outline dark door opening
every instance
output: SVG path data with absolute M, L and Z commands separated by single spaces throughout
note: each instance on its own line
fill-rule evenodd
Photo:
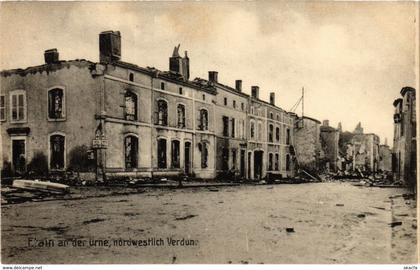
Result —
M 167 164 L 166 159 L 167 159 L 166 150 L 166 140 L 164 139 L 159 139 L 158 142 L 158 154 L 157 152 L 158 158 L 158 168 L 163 168 L 161 169 L 167 168 Z
M 261 150 L 257 151 L 254 151 L 254 178 L 257 179 L 261 179 L 262 177 L 263 159 L 263 151 L 259 151 Z
M 245 150 L 242 150 L 241 148 L 240 157 L 240 177 L 243 178 L 245 177 Z
M 53 170 L 60 170 L 64 169 L 64 151 L 65 137 L 61 135 L 54 135 L 50 137 L 51 156 L 50 163 L 50 168 Z
M 191 160 L 190 155 L 191 147 L 191 143 L 189 142 L 185 142 L 184 155 L 184 170 L 185 174 L 189 175 L 191 172 L 191 164 L 190 166 Z
M 24 174 L 26 170 L 25 148 L 25 140 L 12 140 L 12 159 L 13 165 L 12 163 L 15 173 L 15 174 L 20 175 Z
M 125 164 L 126 168 L 137 168 L 138 162 L 138 138 L 134 136 L 127 136 L 125 139 Z
M 251 164 L 252 154 L 250 151 L 248 154 L 248 179 L 251 179 Z

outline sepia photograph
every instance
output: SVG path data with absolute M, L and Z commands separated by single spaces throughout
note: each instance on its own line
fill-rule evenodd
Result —
M 419 36 L 419 1 L 411 1 L 126 1 L 59 2 L 1 1 L 0 6 L 0 82 L 1 258 L 2 269 L 18 270 L 61 269 L 59 265 L 91 265 L 90 269 L 100 269 L 101 265 L 144 265 L 157 264 L 285 265 L 395 265 L 395 269 L 416 270 L 418 265 L 417 215 L 418 145 Z M 27 269 L 18 265 L 33 265 Z

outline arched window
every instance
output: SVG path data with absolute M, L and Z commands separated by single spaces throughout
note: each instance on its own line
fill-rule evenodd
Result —
M 158 163 L 158 168 L 167 168 L 167 160 L 166 162 L 167 157 L 167 153 L 166 146 L 167 142 L 166 139 L 165 139 L 161 138 L 163 139 L 158 139 L 157 151 Z
M 65 113 L 64 106 L 64 90 L 59 88 L 55 88 L 48 91 L 48 117 L 51 119 L 60 119 L 64 118 L 64 111 Z
M 206 142 L 201 142 L 201 168 L 207 168 L 208 166 L 208 147 Z
M 157 105 L 157 123 L 158 125 L 167 126 L 168 122 L 168 113 L 167 115 L 168 107 L 167 102 L 164 100 L 158 100 Z
M 60 170 L 64 169 L 65 163 L 65 137 L 62 135 L 56 134 L 50 136 L 50 168 L 54 170 Z
M 125 96 L 125 119 L 127 120 L 136 121 L 137 119 L 137 95 L 134 93 L 130 91 L 126 91 Z
M 279 170 L 279 154 L 277 153 L 276 152 L 275 157 L 274 169 L 277 171 Z
M 273 113 L 271 111 L 270 114 L 270 119 L 274 119 Z
M 276 127 L 276 131 L 275 135 L 276 137 L 276 141 L 279 142 L 280 138 L 280 128 L 278 127 Z
M 273 154 L 271 153 L 269 153 L 269 163 L 268 170 L 271 171 L 273 170 Z
M 199 119 L 199 129 L 202 130 L 208 130 L 208 111 L 206 109 L 202 109 L 200 110 Z
M 185 106 L 182 104 L 178 104 L 177 109 L 177 127 L 180 128 L 185 128 Z
M 173 168 L 180 168 L 180 142 L 177 140 L 173 140 L 171 146 L 171 163 Z
M 273 142 L 273 136 L 274 128 L 272 124 L 270 124 L 269 127 L 269 139 L 268 137 L 269 142 Z
M 125 167 L 128 168 L 137 168 L 138 164 L 138 138 L 132 135 L 130 135 L 125 137 L 124 143 L 125 153 Z
M 27 109 L 26 104 L 26 92 L 23 90 L 15 90 L 10 92 L 10 110 L 11 122 L 25 122 L 26 120 Z
M 286 144 L 290 144 L 290 130 L 291 129 L 287 128 L 286 133 Z

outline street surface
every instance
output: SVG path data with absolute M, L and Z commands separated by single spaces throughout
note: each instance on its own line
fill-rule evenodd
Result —
M 163 189 L 149 190 L 145 193 L 92 198 L 77 200 L 61 200 L 41 202 L 27 202 L 20 204 L 2 206 L 2 263 L 8 263 L 221 263 L 396 263 L 413 264 L 416 260 L 415 200 L 409 203 L 399 195 L 394 200 L 391 196 L 406 193 L 403 189 L 358 187 L 344 182 L 288 185 L 272 185 L 178 189 L 171 190 Z M 403 221 L 402 225 L 391 227 L 390 222 Z

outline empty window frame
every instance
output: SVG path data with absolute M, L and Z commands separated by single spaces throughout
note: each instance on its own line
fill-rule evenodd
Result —
M 137 95 L 134 93 L 130 91 L 126 91 L 125 95 L 124 96 L 125 104 L 124 109 L 124 117 L 126 120 L 135 121 L 138 119 L 137 114 Z
M 225 137 L 229 136 L 229 118 L 227 116 L 223 116 L 222 118 L 223 124 L 223 136 L 225 136 Z
M 199 145 L 201 145 L 201 168 L 207 168 L 208 166 L 208 146 L 206 142 L 203 142 Z
M 137 137 L 132 135 L 127 135 L 124 140 L 125 158 L 125 165 L 126 169 L 137 168 L 138 164 L 138 139 Z
M 173 140 L 171 144 L 171 163 L 173 168 L 180 168 L 180 142 L 177 140 Z
M 65 163 L 65 136 L 59 134 L 55 134 L 50 136 L 50 169 L 55 170 L 60 170 L 64 169 Z
M 231 137 L 234 138 L 235 136 L 235 118 L 232 118 L 231 121 Z
M 157 105 L 157 124 L 163 126 L 167 126 L 168 124 L 168 105 L 166 101 L 164 100 L 158 100 Z
M 276 126 L 275 133 L 276 142 L 279 142 L 280 138 L 280 129 L 281 128 L 277 127 Z
M 269 135 L 268 133 L 269 137 L 268 138 L 269 142 L 273 142 L 273 136 L 274 128 L 272 124 L 270 124 L 269 127 Z
M 208 111 L 205 109 L 201 109 L 199 115 L 199 130 L 208 130 Z
M 185 106 L 182 104 L 178 104 L 177 109 L 177 127 L 180 128 L 184 128 L 186 127 L 185 120 Z
M 158 168 L 163 169 L 167 168 L 167 151 L 166 147 L 167 143 L 166 139 L 160 138 L 162 139 L 158 139 L 157 151 L 158 163 Z
M 53 88 L 55 89 L 50 89 L 48 92 L 48 118 L 51 119 L 62 119 L 65 117 L 64 112 L 65 112 L 64 107 L 64 90 L 60 88 Z

